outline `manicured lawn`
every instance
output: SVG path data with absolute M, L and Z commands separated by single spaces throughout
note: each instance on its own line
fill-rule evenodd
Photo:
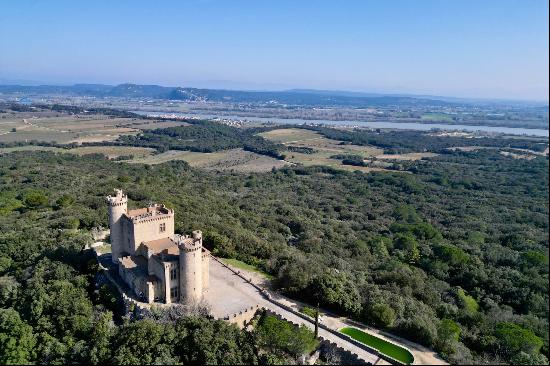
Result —
M 354 339 L 371 347 L 376 349 L 382 353 L 391 357 L 406 364 L 413 364 L 414 358 L 411 353 L 407 350 L 401 347 L 369 334 L 362 331 L 356 328 L 348 327 L 340 329 L 340 332 L 349 336 Z
M 271 280 L 275 277 L 265 272 L 254 266 L 241 261 L 236 259 L 220 258 L 223 262 L 232 267 L 241 269 L 258 273 L 267 279 Z

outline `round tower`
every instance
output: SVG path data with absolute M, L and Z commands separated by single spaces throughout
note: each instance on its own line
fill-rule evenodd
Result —
M 192 237 L 182 237 L 178 243 L 179 249 L 180 281 L 180 301 L 189 304 L 197 302 L 202 299 L 203 290 L 202 269 L 202 232 L 198 231 L 194 231 Z
M 123 194 L 122 190 L 118 189 L 115 189 L 115 196 L 107 196 L 109 220 L 110 235 L 112 259 L 113 263 L 118 263 L 118 259 L 122 250 L 123 242 L 123 234 L 121 216 L 127 212 L 127 196 Z

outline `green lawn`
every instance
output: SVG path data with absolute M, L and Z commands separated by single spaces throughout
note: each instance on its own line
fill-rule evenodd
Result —
M 236 259 L 222 258 L 220 258 L 223 262 L 233 267 L 241 269 L 258 273 L 267 279 L 271 280 L 275 278 L 271 275 L 254 266 L 241 261 Z
M 396 345 L 374 336 L 364 332 L 356 328 L 350 327 L 346 327 L 341 329 L 340 328 L 340 332 L 347 335 L 356 340 L 378 350 L 378 351 L 395 359 L 406 364 L 413 364 L 414 358 L 410 352 L 402 347 Z

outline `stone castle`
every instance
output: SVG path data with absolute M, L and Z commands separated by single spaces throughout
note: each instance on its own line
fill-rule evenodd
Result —
M 176 302 L 190 304 L 200 301 L 209 286 L 209 267 L 210 253 L 202 245 L 202 231 L 193 231 L 191 236 L 174 234 L 174 211 L 163 205 L 153 204 L 148 207 L 131 210 L 127 208 L 127 197 L 121 190 L 115 189 L 116 195 L 107 197 L 109 216 L 110 237 L 112 249 L 112 262 L 118 265 L 118 271 L 120 276 L 142 301 L 150 303 L 157 302 L 172 303 Z

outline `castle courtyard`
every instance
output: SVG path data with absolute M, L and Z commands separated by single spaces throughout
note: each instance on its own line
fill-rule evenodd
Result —
M 210 263 L 210 289 L 205 293 L 204 298 L 210 305 L 211 313 L 215 318 L 221 319 L 232 314 L 237 314 L 241 311 L 260 304 L 264 300 L 258 290 L 234 273 L 214 259 Z

